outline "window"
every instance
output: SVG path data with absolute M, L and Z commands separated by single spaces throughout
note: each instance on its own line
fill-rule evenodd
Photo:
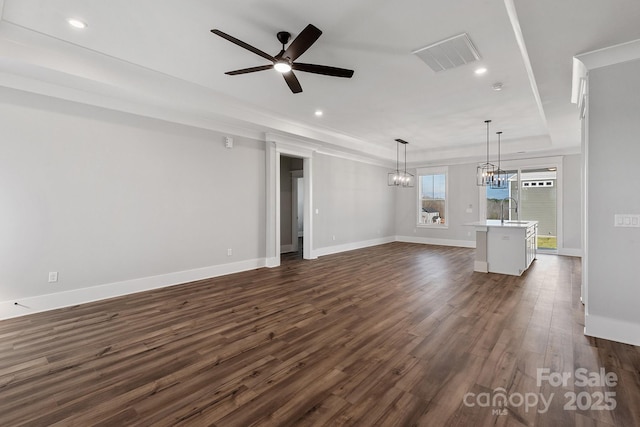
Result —
M 447 212 L 448 214 L 447 201 L 447 168 L 426 168 L 418 170 L 418 225 L 424 226 L 443 227 L 447 227 Z

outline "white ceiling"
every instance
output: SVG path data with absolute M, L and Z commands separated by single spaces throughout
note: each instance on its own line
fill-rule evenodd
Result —
M 379 0 L 323 1 L 247 0 L 243 1 L 165 0 L 0 0 L 0 86 L 17 89 L 212 129 L 226 129 L 235 134 L 268 132 L 316 142 L 325 147 L 386 161 L 395 159 L 395 137 L 409 140 L 409 158 L 414 164 L 445 159 L 482 157 L 485 152 L 485 119 L 492 119 L 492 132 L 503 130 L 502 150 L 506 157 L 578 152 L 580 141 L 577 109 L 570 104 L 572 60 L 573 55 L 640 38 L 640 0 L 458 0 L 454 1 L 404 0 L 393 2 Z M 275 70 L 238 76 L 226 76 L 225 71 L 265 64 L 265 60 L 209 32 L 215 27 L 275 56 L 281 47 L 275 36 L 278 31 L 290 31 L 294 37 L 310 22 L 324 33 L 299 61 L 355 69 L 352 80 L 297 72 L 304 91 L 293 95 Z M 411 51 L 466 31 L 480 53 L 480 61 L 436 74 Z M 89 23 L 85 30 L 72 29 L 65 21 L 72 16 Z M 473 72 L 480 65 L 489 71 L 480 77 Z M 490 87 L 500 81 L 505 89 L 497 92 Z M 316 108 L 325 111 L 321 118 L 314 115 Z

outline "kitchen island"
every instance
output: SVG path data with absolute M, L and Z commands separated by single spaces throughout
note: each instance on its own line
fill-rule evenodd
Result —
M 531 264 L 536 257 L 538 221 L 514 221 L 486 220 L 467 224 L 476 228 L 476 252 L 474 270 L 480 272 L 488 272 L 520 276 Z

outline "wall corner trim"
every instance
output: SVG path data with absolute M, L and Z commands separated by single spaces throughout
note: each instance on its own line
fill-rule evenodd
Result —
M 636 60 L 640 58 L 640 39 L 638 39 L 612 46 L 576 55 L 574 58 L 578 59 L 584 66 L 586 70 L 590 70 L 608 66 L 628 61 Z

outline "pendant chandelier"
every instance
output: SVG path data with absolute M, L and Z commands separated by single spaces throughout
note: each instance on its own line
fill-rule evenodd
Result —
M 496 132 L 498 139 L 498 167 L 495 172 L 493 180 L 491 184 L 491 188 L 496 189 L 502 189 L 507 188 L 508 184 L 508 176 L 507 172 L 501 169 L 501 155 L 500 144 L 502 131 Z
M 477 168 L 477 186 L 491 186 L 495 176 L 496 170 L 495 165 L 489 162 L 489 125 L 492 120 L 485 120 L 487 131 L 487 155 L 486 162 L 478 165 Z
M 413 175 L 407 172 L 406 151 L 406 147 L 408 144 L 408 142 L 401 139 L 396 139 L 396 167 L 395 171 L 388 173 L 388 186 L 410 187 L 414 187 L 415 180 Z M 400 170 L 399 157 L 399 148 L 400 144 L 404 145 L 404 170 Z

